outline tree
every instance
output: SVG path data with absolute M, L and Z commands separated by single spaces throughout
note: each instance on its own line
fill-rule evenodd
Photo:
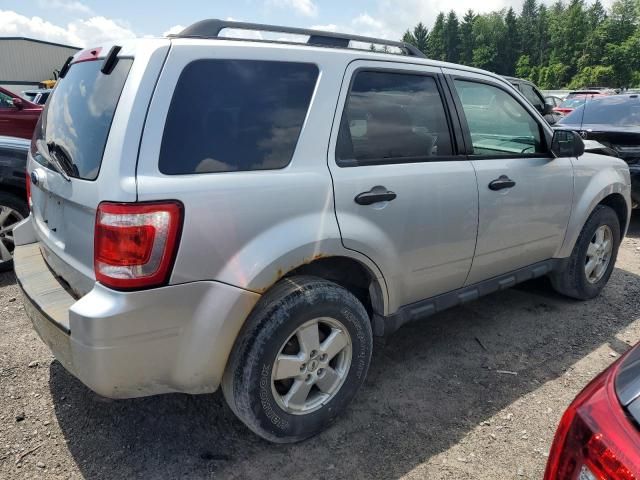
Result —
M 403 39 L 426 51 L 431 58 L 463 63 L 503 74 L 527 78 L 545 89 L 568 87 L 577 88 L 595 84 L 612 87 L 640 87 L 640 0 L 615 0 L 610 9 L 603 6 L 603 0 L 556 0 L 549 8 L 539 0 L 524 0 L 520 16 L 511 8 L 478 15 L 469 9 L 460 21 L 453 11 L 438 14 L 431 32 L 421 23 L 406 31 Z
M 537 37 L 538 42 L 536 55 L 534 57 L 535 63 L 539 65 L 544 65 L 548 63 L 549 57 L 550 36 L 549 31 L 549 23 L 550 15 L 546 6 L 543 4 L 539 6 L 538 14 Z
M 617 0 L 612 3 L 610 19 L 610 40 L 614 43 L 621 43 L 631 36 L 638 27 L 640 10 L 640 2 L 637 0 Z
M 519 36 L 516 15 L 512 7 L 510 7 L 507 12 L 504 20 L 505 26 L 505 35 L 503 40 L 499 44 L 499 52 L 501 59 L 501 67 L 499 73 L 511 76 L 514 75 L 518 54 Z
M 587 14 L 589 26 L 591 30 L 594 30 L 600 26 L 605 20 L 607 16 L 606 11 L 600 0 L 595 0 L 589 9 Z
M 436 18 L 436 20 L 427 41 L 427 55 L 431 58 L 437 60 L 445 60 L 445 15 L 441 11 Z
M 473 26 L 476 16 L 471 8 L 465 14 L 459 29 L 460 43 L 460 63 L 467 65 L 472 65 L 473 59 L 473 50 L 475 44 L 473 34 Z
M 450 62 L 456 63 L 459 61 L 460 51 L 459 26 L 459 22 L 455 13 L 452 9 L 448 15 L 445 25 L 444 34 L 444 41 L 445 59 Z
M 414 27 L 413 31 L 407 30 L 403 36 L 402 41 L 414 45 L 421 51 L 426 54 L 427 52 L 428 30 L 421 21 Z
M 529 55 L 530 59 L 534 57 L 537 44 L 537 34 L 536 29 L 538 14 L 538 8 L 536 0 L 524 0 L 521 14 L 518 22 L 520 42 L 520 49 L 522 54 Z

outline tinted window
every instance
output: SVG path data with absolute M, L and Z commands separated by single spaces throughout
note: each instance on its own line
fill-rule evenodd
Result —
M 274 169 L 285 167 L 291 160 L 311 99 L 318 75 L 317 66 L 310 64 L 262 61 L 228 60 L 200 60 L 191 63 L 181 73 L 170 106 L 162 142 L 159 163 L 160 171 L 165 174 L 183 174 Z
M 589 99 L 560 121 L 563 124 L 594 124 L 611 125 L 627 127 L 636 127 L 640 130 L 640 99 L 626 96 L 610 97 L 592 100 Z
M 532 154 L 546 152 L 539 125 L 527 110 L 508 93 L 500 88 L 491 85 L 467 81 L 455 80 L 456 89 L 461 100 L 471 135 L 473 150 L 473 154 L 478 155 L 490 156 L 501 155 L 513 157 L 522 154 Z
M 533 105 L 541 111 L 544 107 L 544 100 L 540 97 L 532 86 L 528 84 L 521 84 L 521 90 L 527 100 Z
M 452 148 L 448 125 L 442 101 L 434 78 L 422 75 L 362 71 L 357 74 L 351 88 L 343 114 L 336 152 L 336 159 L 343 164 L 355 161 L 362 164 L 372 164 L 415 161 L 427 161 L 436 157 L 452 155 Z
M 52 94 L 36 129 L 36 136 L 39 154 L 34 158 L 47 166 L 47 156 L 54 156 L 70 176 L 94 181 L 98 174 L 108 135 L 116 107 L 133 60 L 129 59 L 119 59 L 110 75 L 101 74 L 102 61 L 93 61 L 83 62 L 72 65 L 65 77 L 61 79 Z

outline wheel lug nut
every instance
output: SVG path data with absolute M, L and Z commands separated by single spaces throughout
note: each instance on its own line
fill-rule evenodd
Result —
M 310 354 L 310 358 L 311 356 L 312 358 L 316 356 L 317 355 L 317 351 L 316 350 L 312 350 Z
M 324 369 L 322 368 L 321 368 L 317 370 L 317 375 L 320 376 L 324 373 Z
M 300 367 L 300 371 L 302 372 L 306 370 L 306 365 L 304 362 Z

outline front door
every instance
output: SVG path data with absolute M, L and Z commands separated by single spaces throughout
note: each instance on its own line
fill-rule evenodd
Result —
M 437 68 L 407 65 L 390 68 L 389 63 L 373 62 L 354 62 L 347 70 L 336 114 L 328 161 L 334 184 L 336 214 L 345 247 L 366 255 L 376 263 L 386 279 L 390 301 L 389 310 L 463 286 L 471 265 L 477 232 L 478 194 L 474 169 L 470 161 L 458 154 L 456 130 L 449 114 L 441 70 Z
M 549 133 L 541 118 L 508 86 L 497 80 L 478 76 L 455 76 L 452 85 L 458 97 L 463 124 L 467 123 L 469 151 L 478 180 L 479 200 L 479 224 L 477 244 L 473 265 L 466 283 L 471 284 L 545 260 L 552 258 L 561 247 L 569 218 L 573 192 L 573 172 L 570 158 L 553 158 L 549 149 Z

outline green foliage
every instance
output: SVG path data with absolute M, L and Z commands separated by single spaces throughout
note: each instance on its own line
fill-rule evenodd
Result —
M 512 8 L 480 15 L 468 10 L 460 21 L 453 11 L 439 13 L 430 33 L 422 23 L 404 33 L 403 40 L 417 46 L 431 58 L 470 65 L 505 75 L 514 75 L 534 81 L 542 88 L 552 89 L 565 87 L 576 88 L 592 85 L 615 87 L 640 86 L 640 0 L 615 0 L 608 11 L 600 0 L 558 0 L 548 7 L 536 0 L 525 0 L 519 15 Z
M 438 60 L 446 60 L 445 47 L 445 18 L 444 13 L 441 12 L 437 17 L 433 27 L 431 33 L 428 37 L 427 44 L 427 54 L 430 58 Z

